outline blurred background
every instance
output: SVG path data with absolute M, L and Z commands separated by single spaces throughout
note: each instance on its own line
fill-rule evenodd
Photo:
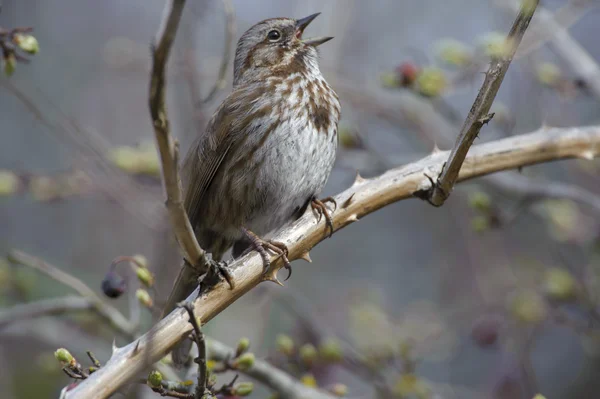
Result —
M 441 209 L 414 198 L 391 205 L 334 234 L 311 252 L 313 263 L 295 262 L 294 275 L 283 288 L 263 283 L 205 326 L 205 332 L 232 346 L 243 336 L 250 338 L 252 351 L 310 384 L 326 387 L 344 383 L 351 398 L 530 398 L 541 392 L 549 398 L 592 398 L 600 388 L 600 317 L 597 286 L 600 275 L 600 161 L 573 160 L 537 166 L 461 184 Z M 180 256 L 163 208 L 163 194 L 147 104 L 150 43 L 157 29 L 164 2 L 155 0 L 106 1 L 47 0 L 2 1 L 0 28 L 33 27 L 41 50 L 0 77 L 0 306 L 4 312 L 16 305 L 77 294 L 73 290 L 4 255 L 17 248 L 81 279 L 102 297 L 101 283 L 115 257 L 142 254 L 156 281 L 151 293 L 155 307 L 165 300 L 179 267 Z M 449 150 L 480 86 L 490 56 L 500 53 L 518 7 L 513 0 L 287 0 L 189 0 L 170 60 L 168 75 L 168 103 L 173 132 L 184 151 L 231 88 L 231 59 L 238 36 L 261 19 L 283 16 L 298 18 L 321 11 L 306 35 L 330 35 L 336 38 L 320 48 L 322 71 L 343 102 L 339 158 L 324 194 L 329 196 L 350 187 L 358 170 L 365 178 L 427 155 L 436 147 Z M 494 104 L 495 117 L 476 143 L 537 130 L 542 126 L 569 127 L 600 124 L 600 3 L 596 1 L 543 0 Z M 0 312 L 0 384 L 3 398 L 56 397 L 69 380 L 52 354 L 58 347 L 67 347 L 83 364 L 88 349 L 102 361 L 109 359 L 113 338 L 119 347 L 130 341 L 88 311 L 71 312 L 4 323 Z M 133 317 L 139 333 L 148 329 L 156 315 L 135 305 L 136 278 L 125 263 L 119 269 L 128 281 L 128 294 L 106 301 Z M 142 385 L 123 394 L 127 397 L 157 397 Z M 328 349 L 339 347 L 343 359 L 324 360 Z M 269 397 L 269 391 L 258 387 L 252 397 Z M 317 361 L 310 356 L 313 345 L 318 350 Z M 225 84 L 217 83 L 224 65 Z

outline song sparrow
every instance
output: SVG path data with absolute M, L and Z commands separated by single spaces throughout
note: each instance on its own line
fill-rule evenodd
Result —
M 233 90 L 216 111 L 209 122 L 205 133 L 198 138 L 192 146 L 185 160 L 182 171 L 185 190 L 185 207 L 201 247 L 212 254 L 213 259 L 219 260 L 231 246 L 234 259 L 249 248 L 258 250 L 268 266 L 265 248 L 279 252 L 287 262 L 285 246 L 258 238 L 302 215 L 309 205 L 329 220 L 326 207 L 317 199 L 329 176 L 334 163 L 337 145 L 337 127 L 340 114 L 340 105 L 336 94 L 321 75 L 316 47 L 333 38 L 327 37 L 303 39 L 302 35 L 305 29 L 319 14 L 297 20 L 286 18 L 267 19 L 255 25 L 243 34 L 238 43 L 235 57 Z M 192 268 L 184 266 L 181 270 L 164 312 L 170 312 L 178 301 L 185 299 L 197 285 L 197 277 Z

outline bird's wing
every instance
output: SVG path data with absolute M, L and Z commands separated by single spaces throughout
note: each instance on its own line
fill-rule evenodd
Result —
M 239 123 L 240 115 L 244 115 L 249 104 L 242 100 L 245 96 L 245 90 L 237 90 L 230 94 L 217 110 L 209 122 L 205 133 L 194 142 L 186 157 L 183 167 L 184 174 L 183 178 L 186 189 L 185 194 L 184 205 L 192 226 L 198 225 L 200 210 L 204 207 L 203 198 L 217 173 L 233 147 L 243 135 L 243 127 Z
M 237 90 L 229 95 L 215 112 L 208 124 L 205 132 L 192 145 L 187 154 L 182 167 L 182 178 L 185 191 L 184 206 L 193 228 L 199 223 L 200 211 L 204 205 L 204 197 L 210 185 L 226 158 L 231 155 L 231 150 L 242 135 L 236 123 L 236 117 L 242 109 L 243 103 L 241 96 L 245 92 Z M 197 286 L 197 273 L 184 263 L 176 279 L 168 299 L 163 310 L 163 316 L 172 311 L 178 302 L 184 300 Z

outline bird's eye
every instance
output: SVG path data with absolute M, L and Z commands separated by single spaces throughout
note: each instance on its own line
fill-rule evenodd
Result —
M 282 35 L 280 31 L 274 29 L 274 30 L 269 31 L 267 36 L 268 40 L 272 42 L 276 42 L 280 40 Z

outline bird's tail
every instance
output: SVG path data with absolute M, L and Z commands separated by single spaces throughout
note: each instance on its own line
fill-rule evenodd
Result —
M 194 290 L 198 284 L 198 278 L 197 274 L 192 267 L 191 267 L 184 262 L 181 267 L 179 272 L 176 278 L 172 289 L 162 312 L 161 318 L 163 318 L 176 308 L 178 303 L 186 299 Z

